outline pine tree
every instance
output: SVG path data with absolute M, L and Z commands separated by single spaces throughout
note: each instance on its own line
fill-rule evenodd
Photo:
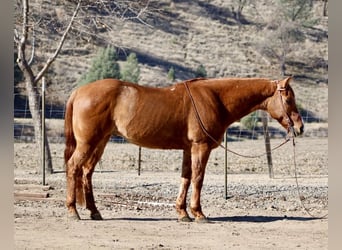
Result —
M 92 64 L 88 72 L 82 76 L 78 84 L 82 85 L 98 80 L 107 78 L 111 78 L 120 79 L 121 77 L 119 64 L 117 62 L 118 57 L 117 56 L 116 51 L 113 47 L 109 46 L 105 49 L 100 49 L 100 50 L 97 55 L 92 62 Z
M 127 59 L 121 72 L 121 80 L 136 83 L 138 83 L 140 74 L 140 70 L 137 57 L 135 53 L 130 53 Z

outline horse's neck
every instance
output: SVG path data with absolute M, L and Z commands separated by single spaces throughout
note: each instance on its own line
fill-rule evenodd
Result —
M 236 120 L 241 118 L 246 115 L 254 111 L 259 109 L 266 110 L 269 97 L 273 96 L 276 86 L 275 84 L 266 79 L 247 79 L 241 80 L 237 79 L 235 80 L 228 80 L 225 82 L 223 82 L 219 85 L 221 89 L 219 90 L 221 99 L 222 102 L 232 119 Z

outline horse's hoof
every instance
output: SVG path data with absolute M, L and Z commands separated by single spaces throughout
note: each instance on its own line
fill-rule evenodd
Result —
M 180 218 L 177 220 L 180 222 L 192 222 L 192 220 L 189 216 L 185 216 Z
M 103 220 L 103 219 L 100 213 L 99 212 L 95 212 L 97 213 L 91 214 L 91 216 L 90 216 L 92 220 Z
M 76 221 L 80 220 L 80 215 L 79 217 L 78 213 L 69 213 L 67 218 L 69 219 L 67 220 L 71 220 Z
M 200 218 L 196 218 L 195 221 L 195 222 L 200 223 L 210 223 L 210 220 L 206 217 L 198 217 Z

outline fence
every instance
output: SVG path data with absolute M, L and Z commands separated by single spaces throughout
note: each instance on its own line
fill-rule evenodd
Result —
M 311 112 L 303 109 L 301 113 L 306 127 L 304 137 L 296 139 L 296 158 L 299 175 L 328 175 L 328 130 L 327 117 L 313 116 Z M 15 167 L 37 169 L 40 163 L 39 155 L 34 146 L 34 131 L 26 97 L 23 89 L 15 88 L 14 95 L 14 117 Z M 108 144 L 96 171 L 117 171 L 121 170 L 134 171 L 138 170 L 139 147 L 129 143 L 118 137 L 112 137 Z M 243 173 L 268 173 L 266 156 L 253 159 L 241 157 L 225 151 L 220 147 L 212 151 L 206 170 L 216 174 L 223 174 L 225 170 L 224 161 L 226 156 L 228 174 Z M 65 103 L 60 106 L 46 100 L 45 105 L 46 131 L 51 151 L 54 172 L 64 171 L 63 154 L 64 150 L 63 123 Z M 257 155 L 265 152 L 265 145 L 264 134 L 261 121 L 256 121 L 252 129 L 247 130 L 238 122 L 231 125 L 227 131 L 228 148 L 245 155 Z M 182 152 L 177 150 L 155 150 L 143 148 L 141 152 L 141 172 L 156 171 L 180 171 L 182 160 Z M 293 176 L 292 159 L 292 144 L 288 143 L 272 153 L 272 159 L 274 170 L 274 175 L 284 177 Z M 275 121 L 268 117 L 268 126 L 271 148 L 284 141 L 285 130 Z M 305 105 L 310 106 L 311 102 Z

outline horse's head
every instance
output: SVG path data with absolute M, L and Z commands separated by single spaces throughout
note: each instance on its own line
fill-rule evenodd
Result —
M 298 111 L 295 100 L 295 96 L 294 92 L 289 83 L 292 78 L 290 77 L 283 80 L 277 81 L 277 88 L 274 94 L 271 98 L 267 105 L 267 109 L 270 115 L 280 123 L 289 132 L 292 130 L 295 136 L 302 134 L 304 130 L 304 125 L 301 117 Z

